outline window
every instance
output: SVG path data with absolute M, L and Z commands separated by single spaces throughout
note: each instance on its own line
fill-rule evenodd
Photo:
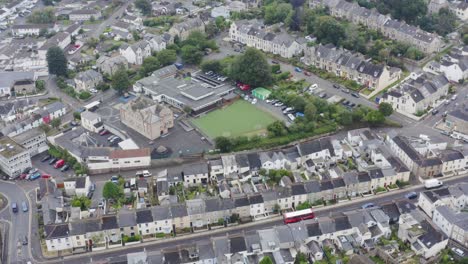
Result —
M 134 229 L 133 225 L 131 228 L 130 226 L 130 230 L 134 230 Z
M 76 239 L 79 240 L 81 238 L 78 236 L 76 236 Z

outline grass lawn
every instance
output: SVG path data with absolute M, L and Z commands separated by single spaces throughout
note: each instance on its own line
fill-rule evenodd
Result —
M 193 120 L 193 123 L 197 126 L 207 135 L 212 138 L 220 136 L 232 137 L 243 136 L 251 136 L 257 134 L 261 134 L 266 132 L 266 127 L 270 124 L 277 120 L 277 119 L 270 114 L 243 100 L 239 100 L 225 108 L 216 110 Z

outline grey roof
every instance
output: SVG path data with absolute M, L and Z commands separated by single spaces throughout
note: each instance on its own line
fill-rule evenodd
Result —
M 320 182 L 320 186 L 321 190 L 325 191 L 326 190 L 333 190 L 334 188 L 333 184 L 331 180 L 323 180 Z
M 335 223 L 335 230 L 338 231 L 346 230 L 351 229 L 351 225 L 348 219 L 348 217 L 344 216 L 340 217 L 337 217 L 333 219 Z
M 372 169 L 368 171 L 371 178 L 374 179 L 383 178 L 384 176 L 382 170 L 383 169 L 378 168 L 376 169 Z
M 183 169 L 184 175 L 206 174 L 209 172 L 208 168 L 208 164 L 205 162 L 200 162 L 202 163 L 198 163 L 185 165 Z
M 105 230 L 115 229 L 119 228 L 119 226 L 117 220 L 117 216 L 103 216 L 102 219 L 102 229 Z
M 171 208 L 170 206 L 172 218 L 181 217 L 183 217 L 188 216 L 187 209 L 185 205 L 183 204 L 174 204 L 176 205 L 171 205 Z
M 236 157 L 235 158 L 238 166 L 242 168 L 249 167 L 250 167 L 248 157 L 246 154 L 238 154 L 234 156 Z
M 320 182 L 313 180 L 312 181 L 308 181 L 304 182 L 304 187 L 307 193 L 317 193 L 321 191 L 321 189 Z
M 252 195 L 248 196 L 249 203 L 250 205 L 257 204 L 263 204 L 264 202 L 263 198 L 261 194 L 254 194 L 256 195 Z
M 68 223 L 63 223 L 65 224 L 44 225 L 44 230 L 46 234 L 46 239 L 52 239 L 57 238 L 68 237 L 69 233 L 69 227 Z
M 294 195 L 302 195 L 307 193 L 306 191 L 303 183 L 298 183 L 294 184 L 290 186 L 291 188 L 291 194 Z
M 275 227 L 276 232 L 280 243 L 294 243 L 295 241 L 293 234 L 291 230 L 288 225 L 282 225 L 284 226 L 279 226 Z
M 153 218 L 152 213 L 150 209 L 144 209 L 136 211 L 136 220 L 138 224 L 147 223 L 153 222 Z
M 119 226 L 122 227 L 130 227 L 135 226 L 137 225 L 135 213 L 134 211 L 126 211 L 128 212 L 121 211 L 120 213 L 119 211 L 118 218 Z
M 49 104 L 45 106 L 47 112 L 50 113 L 54 113 L 58 111 L 60 111 L 65 108 L 66 108 L 65 104 L 62 104 L 64 103 L 57 101 L 59 102 L 56 102 Z
M 163 206 L 153 206 L 151 209 L 152 217 L 154 221 L 166 220 L 171 219 L 171 211 L 170 213 L 169 207 Z
M 331 156 L 334 156 L 334 151 L 330 138 L 321 138 L 321 139 L 305 142 L 303 142 L 298 145 L 299 151 L 302 156 L 308 155 L 319 152 L 323 150 L 328 149 L 330 153 Z
M 249 201 L 247 197 L 236 197 L 238 198 L 234 198 L 234 203 L 235 207 L 239 207 L 248 206 L 250 205 Z
M 261 168 L 261 161 L 260 161 L 258 153 L 250 153 L 246 155 L 248 156 L 247 157 L 250 168 L 250 170 L 259 170 L 257 169 Z
M 247 250 L 245 240 L 246 239 L 242 236 L 234 236 L 229 239 L 230 243 L 230 252 L 234 254 L 240 252 L 245 251 Z
M 75 78 L 75 79 L 83 81 L 83 82 L 100 80 L 102 79 L 102 75 L 98 72 L 94 70 L 91 69 L 83 72 L 80 72 Z
M 308 236 L 310 237 L 314 237 L 321 236 L 323 234 L 321 229 L 319 223 L 311 223 L 306 225 L 307 231 Z
M 409 172 L 409 170 L 403 162 L 397 157 L 391 156 L 393 157 L 388 157 L 387 160 L 391 165 L 394 170 L 398 173 L 403 172 Z
M 34 72 L 0 72 L 0 88 L 7 87 L 11 88 L 16 81 L 23 80 L 34 80 L 35 76 Z
M 204 214 L 205 212 L 205 204 L 204 200 L 200 199 L 194 199 L 192 200 L 187 200 L 186 203 L 188 215 Z

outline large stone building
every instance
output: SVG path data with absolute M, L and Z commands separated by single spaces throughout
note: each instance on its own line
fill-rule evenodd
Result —
M 173 112 L 169 108 L 144 97 L 139 97 L 124 105 L 120 109 L 120 117 L 122 123 L 138 132 L 147 138 L 151 140 L 158 138 L 163 134 L 168 133 L 168 130 L 174 126 Z

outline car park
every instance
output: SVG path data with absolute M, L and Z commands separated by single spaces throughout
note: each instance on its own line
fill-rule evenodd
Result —
M 406 194 L 405 197 L 405 198 L 410 199 L 416 199 L 418 196 L 419 195 L 415 192 L 410 192 Z
M 375 207 L 375 204 L 373 203 L 367 203 L 363 205 L 362 204 L 361 208 L 364 209 Z

